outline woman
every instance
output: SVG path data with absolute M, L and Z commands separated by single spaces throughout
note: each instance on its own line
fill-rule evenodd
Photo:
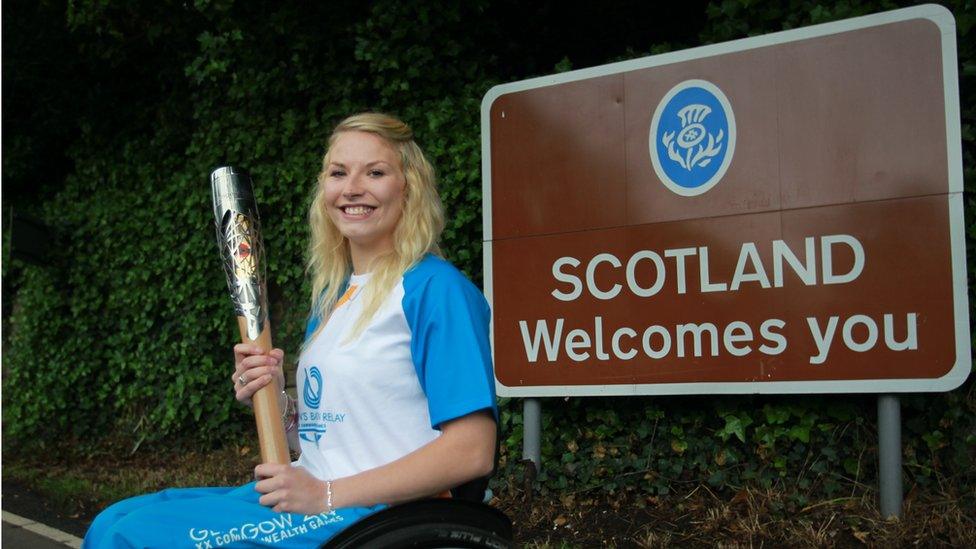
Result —
M 229 546 L 314 547 L 353 522 L 389 504 L 441 494 L 462 483 L 489 474 L 493 467 L 496 413 L 488 338 L 489 311 L 481 293 L 451 265 L 436 255 L 444 218 L 432 170 L 405 123 L 383 114 L 364 113 L 347 118 L 333 131 L 309 214 L 311 230 L 309 269 L 312 275 L 312 313 L 299 362 L 297 416 L 286 419 L 290 444 L 302 454 L 292 465 L 259 464 L 254 471 L 259 481 L 237 488 L 172 489 L 119 502 L 98 515 L 86 537 L 84 547 L 210 547 Z M 249 406 L 252 394 L 275 378 L 282 382 L 283 352 L 242 344 L 235 346 L 235 398 Z

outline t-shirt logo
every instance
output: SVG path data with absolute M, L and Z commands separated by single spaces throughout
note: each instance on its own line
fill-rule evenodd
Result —
M 347 413 L 335 410 L 321 411 L 323 385 L 321 372 L 316 366 L 307 368 L 302 392 L 303 400 L 308 409 L 299 413 L 299 423 L 298 432 L 301 439 L 313 443 L 318 443 L 327 431 L 328 423 L 336 424 L 343 423 L 347 417 Z
M 322 387 L 322 377 L 320 371 L 317 367 L 313 366 L 307 370 L 307 374 L 305 378 L 303 390 L 303 398 L 307 407 L 311 409 L 318 409 L 321 402 Z
M 318 417 L 318 409 L 321 403 L 322 390 L 323 388 L 321 372 L 317 367 L 313 366 L 307 369 L 303 389 L 303 401 L 310 411 L 303 414 L 302 415 L 299 427 L 299 435 L 301 439 L 311 442 L 316 443 L 321 439 L 326 430 L 325 425 L 319 425 L 315 422 L 306 422 L 305 419 L 309 419 L 313 416 Z

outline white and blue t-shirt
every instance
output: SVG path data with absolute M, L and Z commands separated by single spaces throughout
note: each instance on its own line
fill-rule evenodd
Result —
M 363 331 L 351 341 L 349 336 L 363 309 L 362 290 L 369 280 L 369 274 L 351 276 L 345 293 L 325 325 L 305 347 L 297 371 L 301 456 L 297 462 L 320 479 L 342 478 L 392 462 L 437 438 L 440 424 L 486 408 L 497 416 L 489 339 L 490 311 L 482 293 L 461 273 L 444 259 L 429 255 L 403 275 Z M 314 335 L 320 320 L 314 317 L 309 323 L 305 338 Z

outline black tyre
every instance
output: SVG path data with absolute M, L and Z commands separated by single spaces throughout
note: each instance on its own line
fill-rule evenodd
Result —
M 508 549 L 513 546 L 511 522 L 503 513 L 487 505 L 463 500 L 439 499 L 419 501 L 391 507 L 368 517 L 352 525 L 324 545 L 322 549 L 383 549 L 406 548 Z

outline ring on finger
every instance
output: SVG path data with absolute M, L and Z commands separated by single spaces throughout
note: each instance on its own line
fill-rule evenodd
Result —
M 245 377 L 243 373 L 238 377 L 238 380 L 240 384 L 242 387 L 246 385 L 247 383 L 247 379 L 246 381 Z

